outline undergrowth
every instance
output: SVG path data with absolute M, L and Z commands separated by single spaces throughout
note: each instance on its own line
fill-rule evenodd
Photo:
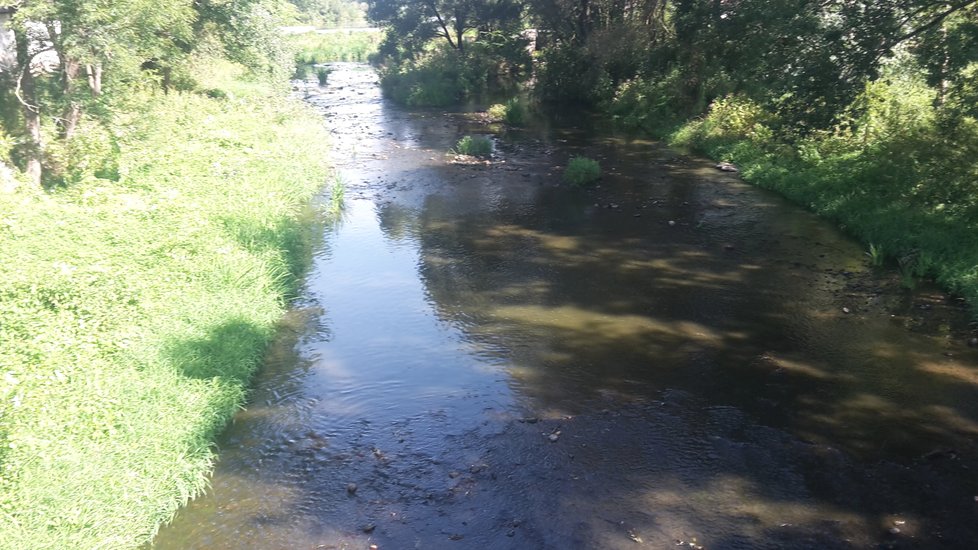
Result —
M 529 57 L 526 51 L 508 44 L 502 47 L 475 40 L 462 52 L 441 44 L 431 46 L 425 52 L 414 58 L 385 58 L 380 60 L 381 85 L 385 94 L 396 102 L 411 106 L 446 106 L 481 97 L 491 92 L 512 90 L 528 71 Z
M 920 278 L 932 278 L 951 291 L 964 296 L 978 313 L 978 163 L 978 120 L 964 116 L 952 121 L 942 119 L 940 110 L 934 107 L 934 92 L 914 78 L 895 76 L 870 83 L 833 128 L 790 139 L 778 130 L 779 118 L 742 97 L 727 97 L 714 102 L 708 114 L 685 124 L 670 136 L 671 143 L 701 151 L 716 159 L 737 163 L 745 180 L 776 191 L 839 224 L 846 231 L 868 245 L 871 262 L 876 266 L 888 260 L 898 266 L 905 286 L 912 287 Z
M 458 141 L 452 151 L 459 155 L 463 155 L 482 158 L 488 158 L 492 156 L 493 148 L 493 144 L 491 140 L 485 137 L 479 136 L 465 136 Z
M 143 97 L 147 109 L 119 116 L 114 125 L 119 145 L 116 180 L 89 177 L 61 190 L 43 192 L 24 187 L 0 195 L 0 471 L 0 545 L 4 548 L 132 548 L 150 541 L 158 525 L 203 487 L 214 457 L 212 441 L 244 399 L 247 385 L 308 257 L 309 221 L 302 219 L 310 197 L 324 184 L 328 172 L 321 145 L 326 139 L 317 116 L 260 84 L 225 80 L 230 71 L 211 71 L 201 84 L 228 92 L 219 97 L 189 92 Z
M 342 61 L 351 62 L 366 62 L 370 56 L 376 52 L 383 37 L 382 33 L 378 30 L 342 31 L 337 30 L 325 33 L 312 32 L 290 36 L 289 40 L 296 50 L 296 59 L 298 64 L 305 65 Z
M 526 123 L 527 111 L 527 107 L 524 101 L 519 98 L 513 98 L 504 103 L 491 105 L 487 110 L 487 117 L 492 122 L 504 122 L 511 126 L 522 126 Z
M 563 174 L 563 179 L 572 185 L 581 186 L 595 182 L 601 177 L 601 170 L 598 161 L 582 156 L 571 158 Z

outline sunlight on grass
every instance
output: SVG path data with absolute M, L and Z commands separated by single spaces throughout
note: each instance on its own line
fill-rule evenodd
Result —
M 223 80 L 234 72 L 217 65 L 206 84 L 231 91 L 220 99 L 193 93 L 172 93 L 161 99 L 158 109 L 121 123 L 124 137 L 119 165 L 120 181 L 92 180 L 49 194 L 24 190 L 0 195 L 0 244 L 5 261 L 0 264 L 0 425 L 0 546 L 7 548 L 126 548 L 149 541 L 159 523 L 202 489 L 214 455 L 211 442 L 245 398 L 247 384 L 307 261 L 312 234 L 303 216 L 309 199 L 327 181 L 322 146 L 326 141 L 318 116 L 258 85 Z

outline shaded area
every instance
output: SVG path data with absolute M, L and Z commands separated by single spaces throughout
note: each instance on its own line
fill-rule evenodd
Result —
M 159 548 L 267 547 L 594 548 L 667 547 L 747 548 L 968 547 L 975 539 L 978 397 L 975 350 L 965 347 L 966 320 L 955 301 L 927 289 L 907 294 L 892 276 L 870 272 L 861 250 L 829 225 L 698 161 L 646 142 L 594 131 L 582 121 L 497 135 L 498 159 L 490 166 L 448 165 L 442 153 L 462 135 L 481 130 L 464 116 L 393 110 L 380 100 L 370 74 L 337 68 L 320 100 L 337 142 L 350 205 L 340 225 L 329 229 L 303 293 L 293 335 L 272 355 L 251 403 L 227 434 L 210 495 L 195 502 L 156 540 Z M 580 152 L 601 159 L 608 175 L 597 189 L 568 189 L 558 183 L 560 163 Z

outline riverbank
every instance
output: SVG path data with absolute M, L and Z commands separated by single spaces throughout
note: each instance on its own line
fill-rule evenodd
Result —
M 910 295 L 868 267 L 863 248 L 823 220 L 700 159 L 649 141 L 591 127 L 587 116 L 554 122 L 530 120 L 521 129 L 494 133 L 495 158 L 487 164 L 454 163 L 447 153 L 464 135 L 483 136 L 495 130 L 473 113 L 404 109 L 381 97 L 377 75 L 360 64 L 332 63 L 327 86 L 307 90 L 329 129 L 337 170 L 350 185 L 342 221 L 326 229 L 296 304 L 294 331 L 286 336 L 282 351 L 256 377 L 250 403 L 219 440 L 221 455 L 206 495 L 189 504 L 154 540 L 155 549 L 230 548 L 402 547 L 407 540 L 422 548 L 663 548 L 684 542 L 707 547 L 965 547 L 976 538 L 974 512 L 978 398 L 973 371 L 978 351 L 963 344 L 956 327 L 967 326 L 960 310 L 924 288 Z M 600 185 L 577 188 L 562 181 L 559 168 L 578 155 L 600 160 L 606 170 Z
M 251 378 L 309 256 L 309 199 L 323 187 L 330 172 L 323 153 L 327 137 L 318 116 L 269 85 L 241 81 L 229 66 L 217 63 L 200 76 L 200 93 L 157 94 L 115 121 L 120 146 L 117 181 L 96 179 L 47 193 L 23 188 L 0 196 L 0 419 L 0 540 L 5 548 L 127 548 L 146 543 L 180 505 L 203 489 L 214 458 L 213 438 L 242 404 Z
M 719 162 L 733 163 L 746 181 L 777 192 L 834 223 L 863 244 L 873 265 L 898 269 L 904 286 L 912 289 L 920 280 L 931 279 L 970 304 L 973 316 L 978 316 L 978 206 L 975 190 L 978 169 L 972 158 L 978 153 L 978 127 L 970 117 L 955 125 L 942 121 L 929 96 L 907 83 L 877 82 L 868 87 L 864 98 L 868 105 L 858 118 L 843 122 L 831 132 L 822 132 L 791 141 L 778 133 L 774 116 L 740 98 L 718 99 L 705 116 L 689 121 L 664 135 L 669 143 L 705 154 Z

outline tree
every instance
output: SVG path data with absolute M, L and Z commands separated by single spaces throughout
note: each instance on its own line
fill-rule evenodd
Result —
M 6 76 L 20 109 L 22 127 L 17 132 L 25 141 L 20 151 L 21 163 L 30 180 L 39 185 L 45 170 L 57 173 L 59 167 L 48 152 L 51 139 L 62 144 L 72 140 L 85 113 L 110 104 L 113 97 L 126 95 L 130 83 L 148 78 L 148 70 L 161 75 L 164 89 L 169 89 L 171 71 L 187 62 L 190 53 L 212 36 L 223 46 L 225 55 L 259 73 L 281 76 L 291 64 L 287 50 L 278 35 L 279 16 L 287 4 L 282 0 L 18 0 L 5 6 L 16 10 L 10 25 L 15 34 L 17 58 L 14 69 Z M 41 59 L 54 60 L 41 68 Z M 44 132 L 52 125 L 54 132 Z
M 452 48 L 462 53 L 466 49 L 464 34 L 470 31 L 491 32 L 499 30 L 511 30 L 518 26 L 523 8 L 516 0 L 368 0 L 368 16 L 373 21 L 389 27 L 389 37 L 396 38 L 395 42 L 419 50 L 432 38 L 441 38 Z
M 57 140 L 71 140 L 86 106 L 97 102 L 105 90 L 104 74 L 110 70 L 119 77 L 115 80 L 121 83 L 137 74 L 145 59 L 171 57 L 177 41 L 189 41 L 194 14 L 192 0 L 172 0 L 165 2 L 150 0 L 88 0 L 81 2 L 62 0 L 22 0 L 12 7 L 16 9 L 12 22 L 16 42 L 17 60 L 12 75 L 17 100 L 21 106 L 26 142 L 23 155 L 26 174 L 31 181 L 39 185 L 46 160 L 46 144 L 42 129 L 44 117 L 51 117 L 57 125 Z M 44 56 L 53 57 L 52 74 L 42 68 L 38 61 Z

